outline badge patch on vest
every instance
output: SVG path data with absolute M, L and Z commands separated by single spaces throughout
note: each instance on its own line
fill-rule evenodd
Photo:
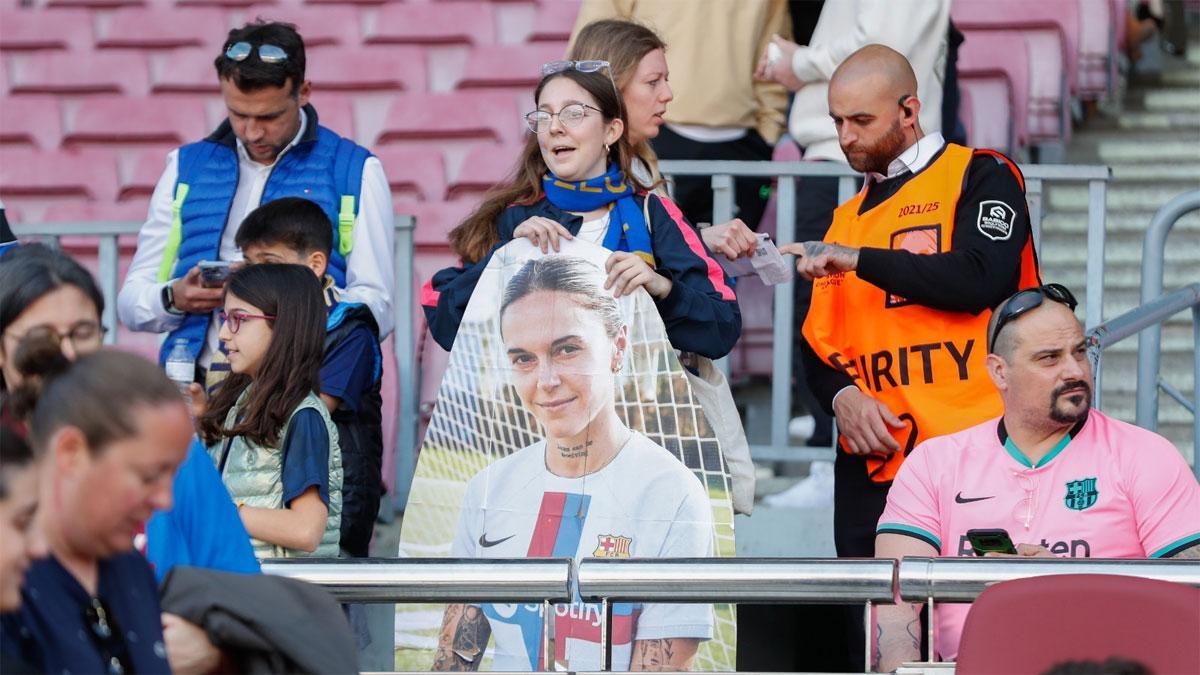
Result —
M 985 236 L 995 241 L 1007 240 L 1011 236 L 1015 221 L 1016 211 L 1011 207 L 1000 200 L 985 200 L 980 203 L 977 224 L 978 230 Z
M 941 225 L 930 225 L 905 228 L 892 233 L 890 243 L 890 250 L 901 250 L 916 254 L 925 255 L 938 253 L 941 249 Z M 885 308 L 894 308 L 912 304 L 905 298 L 892 294 L 887 294 L 885 298 Z
M 1064 500 L 1065 505 L 1072 510 L 1082 511 L 1094 505 L 1098 499 L 1097 479 L 1092 477 L 1067 482 Z

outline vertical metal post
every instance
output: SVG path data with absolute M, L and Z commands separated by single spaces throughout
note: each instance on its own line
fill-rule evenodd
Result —
M 394 494 L 396 511 L 403 510 L 407 503 L 415 465 L 419 407 L 417 390 L 416 355 L 414 331 L 419 329 L 411 323 L 414 314 L 413 247 L 415 219 L 412 215 L 398 215 L 395 222 L 394 266 L 395 274 L 393 305 L 396 329 L 393 334 L 393 345 L 397 369 L 397 404 L 398 408 Z
M 855 186 L 855 176 L 841 176 L 838 180 L 838 201 L 839 205 L 853 197 L 856 191 Z
M 772 354 L 774 376 L 771 383 L 772 390 L 771 403 L 771 447 L 777 451 L 789 445 L 788 426 L 791 409 L 792 349 L 794 325 L 794 301 L 793 286 L 798 282 L 794 279 L 775 286 L 774 293 L 773 349 Z M 793 242 L 795 237 L 796 193 L 795 178 L 788 176 L 779 176 L 777 190 L 777 240 L 780 244 Z
M 865 667 L 864 672 L 868 673 L 872 672 L 872 643 L 873 623 L 872 614 L 873 604 L 870 600 L 865 603 L 864 617 L 865 643 L 864 663 Z
M 929 658 L 929 662 L 938 662 L 935 640 L 935 629 L 936 625 L 935 610 L 935 603 L 933 597 L 929 596 L 927 599 L 927 615 L 928 619 L 927 636 L 927 641 Z
M 1088 184 L 1088 224 L 1087 241 L 1086 282 L 1087 300 L 1085 322 L 1085 330 L 1090 330 L 1103 321 L 1104 263 L 1106 228 L 1105 212 L 1106 208 L 1106 193 L 1107 183 L 1103 180 L 1090 180 Z M 1099 388 L 1099 372 L 1095 387 Z
M 101 319 L 103 324 L 108 330 L 104 336 L 104 343 L 108 345 L 115 344 L 117 335 L 117 318 L 116 313 L 119 267 L 118 234 L 100 236 L 98 246 L 98 271 L 102 294 L 105 300 L 105 305 Z
M 543 663 L 547 671 L 555 671 L 556 667 L 554 655 L 550 647 L 550 635 L 554 625 L 554 619 L 555 613 L 553 604 L 546 600 L 542 602 L 543 621 L 541 647 Z
M 1026 199 L 1028 207 L 1035 252 L 1040 258 L 1041 252 L 1043 208 L 1043 181 L 1039 179 L 1026 179 Z
M 712 175 L 713 202 L 712 219 L 713 224 L 725 223 L 733 219 L 735 203 L 734 194 L 734 180 L 731 175 L 723 174 Z
M 601 638 L 602 658 L 600 666 L 602 671 L 608 671 L 612 670 L 612 649 L 610 631 L 612 616 L 612 608 L 611 604 L 607 598 L 602 598 L 601 605 L 602 620 L 600 638 Z

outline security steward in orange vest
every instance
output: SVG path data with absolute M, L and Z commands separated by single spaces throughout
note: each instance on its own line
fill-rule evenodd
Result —
M 780 249 L 798 256 L 797 272 L 814 283 L 812 306 L 803 327 L 802 355 L 812 393 L 837 419 L 840 449 L 835 464 L 835 543 L 839 557 L 873 556 L 876 523 L 884 508 L 889 485 L 907 454 L 923 440 L 966 428 L 1002 413 L 1001 402 L 985 371 L 985 334 L 991 308 L 1019 289 L 1040 284 L 1022 178 L 1014 163 L 999 153 L 946 144 L 939 133 L 923 134 L 918 121 L 920 106 L 914 73 L 903 55 L 883 45 L 867 45 L 847 58 L 836 70 L 829 85 L 829 110 L 850 165 L 867 176 L 863 190 L 837 209 L 825 240 L 790 244 Z

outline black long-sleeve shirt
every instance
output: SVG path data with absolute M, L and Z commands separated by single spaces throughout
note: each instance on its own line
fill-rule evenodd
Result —
M 888 292 L 933 309 L 976 314 L 995 306 L 1018 289 L 1022 250 L 1030 232 L 1029 214 L 1023 189 L 1012 171 L 1001 159 L 989 154 L 977 154 L 969 164 L 956 208 L 951 250 L 936 254 L 916 254 L 901 250 L 860 248 L 857 275 L 862 279 Z M 832 398 L 844 388 L 855 384 L 848 375 L 831 367 L 818 357 L 806 341 L 801 341 L 801 356 L 810 389 L 821 406 L 832 414 Z M 1011 233 L 1007 238 L 995 239 L 985 234 L 980 224 L 980 204 L 985 201 L 1001 201 L 1016 212 Z M 907 173 L 871 184 L 860 206 L 860 215 L 879 205 L 894 195 L 915 174 Z

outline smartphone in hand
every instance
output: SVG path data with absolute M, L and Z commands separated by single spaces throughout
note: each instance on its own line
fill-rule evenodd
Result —
M 230 275 L 232 270 L 231 263 L 228 261 L 200 261 L 197 265 L 200 271 L 201 286 L 208 288 L 218 288 L 222 287 Z
M 1016 554 L 1017 551 L 1009 535 L 1005 529 L 971 529 L 967 531 L 966 535 L 976 556 L 983 556 L 988 553 L 993 552 L 1009 554 Z

